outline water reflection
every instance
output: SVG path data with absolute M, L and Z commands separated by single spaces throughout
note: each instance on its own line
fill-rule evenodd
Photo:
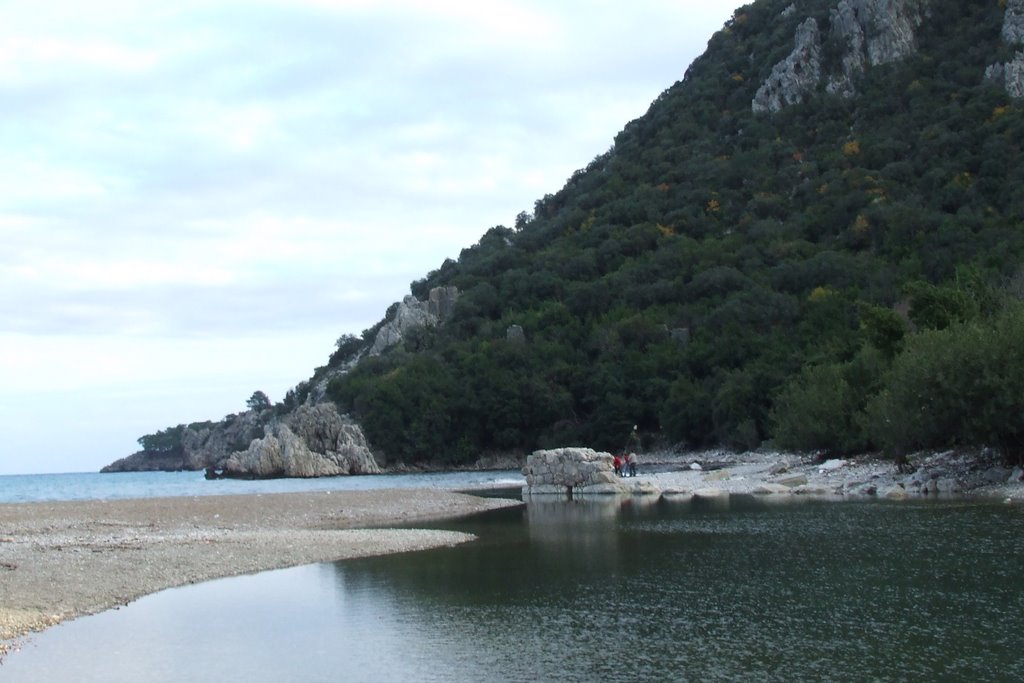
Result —
M 450 549 L 294 569 L 210 583 L 145 598 L 120 611 L 74 622 L 50 631 L 2 668 L 3 680 L 376 680 L 568 680 L 1015 680 L 1024 676 L 1018 636 L 1024 626 L 1022 512 L 1015 508 L 954 502 L 925 505 L 803 503 L 781 506 L 762 498 L 680 502 L 630 499 L 532 503 L 524 509 L 502 510 L 445 525 L 480 535 L 480 541 Z

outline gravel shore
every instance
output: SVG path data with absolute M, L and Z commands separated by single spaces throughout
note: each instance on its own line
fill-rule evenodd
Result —
M 384 490 L 380 491 L 268 494 L 92 501 L 71 501 L 0 505 L 0 641 L 6 641 L 72 618 L 113 608 L 162 589 L 218 578 L 298 565 L 454 545 L 474 538 L 468 534 L 422 529 L 378 528 L 466 515 L 490 509 L 518 505 L 519 501 L 480 497 L 439 490 Z M 7 649 L 0 643 L 0 656 Z
M 622 480 L 633 489 L 678 497 L 691 495 L 695 497 L 716 498 L 732 495 L 791 496 L 811 496 L 841 499 L 864 498 L 908 499 L 947 496 L 1003 499 L 1008 503 L 1024 503 L 1024 468 L 1005 466 L 995 452 L 946 452 L 913 455 L 903 470 L 898 469 L 893 461 L 872 456 L 823 461 L 788 453 L 761 452 L 740 454 L 721 451 L 665 455 L 648 457 L 649 470 L 636 478 Z

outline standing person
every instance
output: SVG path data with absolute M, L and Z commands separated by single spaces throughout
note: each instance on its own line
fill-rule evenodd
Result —
M 637 431 L 637 427 L 635 424 L 627 442 L 626 451 L 626 462 L 630 476 L 635 478 L 638 458 L 637 454 L 641 448 L 641 443 Z
M 620 476 L 622 475 L 622 471 L 623 463 L 622 459 L 617 453 L 613 458 L 613 463 L 614 471 L 615 475 Z

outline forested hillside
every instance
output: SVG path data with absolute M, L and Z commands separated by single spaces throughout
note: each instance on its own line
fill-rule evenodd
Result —
M 794 49 L 794 37 L 810 17 L 820 26 L 822 70 L 840 74 L 847 56 L 833 29 L 835 0 L 761 0 L 740 9 L 679 81 L 617 135 L 612 146 L 506 227 L 498 226 L 411 287 L 420 300 L 435 286 L 456 286 L 461 293 L 449 319 L 339 373 L 372 342 L 378 327 L 340 341 L 338 353 L 287 401 L 297 403 L 317 380 L 332 376 L 327 395 L 361 424 L 376 453 L 390 461 L 465 462 L 489 453 L 571 445 L 620 450 L 635 423 L 647 445 L 722 446 L 748 450 L 765 444 L 824 453 L 883 450 L 896 457 L 915 449 L 964 445 L 1000 447 L 1009 459 L 1020 459 L 1024 437 L 1024 313 L 1021 306 L 1024 241 L 1024 107 L 992 73 L 992 66 L 1010 62 L 1019 48 L 1004 39 L 1007 3 L 990 0 L 889 3 L 925 8 L 909 55 L 856 72 L 850 93 L 814 87 L 777 111 L 756 111 L 752 103 L 759 89 Z
M 825 25 L 834 2 L 807 2 L 786 17 L 787 1 L 766 1 L 741 8 L 685 76 L 615 138 L 614 145 L 509 227 L 493 227 L 474 245 L 412 286 L 420 298 L 433 286 L 455 285 L 462 293 L 451 320 L 382 357 L 369 359 L 331 385 L 331 396 L 359 419 L 373 445 L 395 459 L 471 459 L 483 452 L 572 444 L 619 449 L 634 423 L 648 439 L 752 449 L 770 438 L 783 447 L 843 451 L 888 447 L 894 450 L 1001 438 L 997 423 L 1005 418 L 1008 439 L 1020 437 L 1021 358 L 975 360 L 990 369 L 963 367 L 980 349 L 966 337 L 1024 333 L 1019 311 L 1006 303 L 1022 263 L 1024 202 L 1024 110 L 1002 88 L 984 81 L 987 67 L 1013 56 L 1001 37 L 1005 9 L 996 2 L 935 1 L 919 31 L 916 55 L 865 71 L 852 98 L 819 92 L 774 114 L 752 112 L 751 101 L 773 67 L 792 50 L 795 30 L 810 15 Z M 998 399 L 1004 385 L 1007 406 L 990 405 L 976 430 L 954 418 Z M 960 379 L 918 366 L 943 363 L 942 354 Z M 525 343 L 505 338 L 513 323 L 525 330 Z M 927 408 L 931 425 L 915 425 L 918 407 Z

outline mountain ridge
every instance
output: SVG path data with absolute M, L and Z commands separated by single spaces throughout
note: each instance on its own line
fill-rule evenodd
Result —
M 398 305 L 360 337 L 342 336 L 335 355 L 266 414 L 265 420 L 284 419 L 301 404 L 328 399 L 360 423 L 381 463 L 465 463 L 483 454 L 580 444 L 616 451 L 636 424 L 650 444 L 755 448 L 766 442 L 820 453 L 882 448 L 898 457 L 914 447 L 992 446 L 1018 459 L 1021 428 L 997 406 L 1000 424 L 974 425 L 972 409 L 952 412 L 956 428 L 920 427 L 910 416 L 914 398 L 895 391 L 894 377 L 923 385 L 931 377 L 912 373 L 924 358 L 935 364 L 940 348 L 959 348 L 962 336 L 1011 333 L 1024 251 L 1021 147 L 1024 119 L 1014 86 L 1024 0 L 1004 3 L 899 0 L 759 1 L 740 8 L 678 82 L 618 134 L 612 147 L 517 217 L 514 227 L 495 226 L 459 255 L 410 286 L 417 301 L 442 287 L 458 294 L 443 318 L 397 335 L 395 344 L 369 353 L 384 328 L 396 320 Z M 899 38 L 885 51 L 868 47 L 884 19 Z M 993 391 L 1010 396 L 1020 380 L 1014 375 Z M 1004 350 L 984 336 L 989 355 L 977 363 L 989 362 Z M 1022 360 L 1012 353 L 998 357 L 1016 367 Z M 895 414 L 904 422 L 898 429 L 884 425 Z

